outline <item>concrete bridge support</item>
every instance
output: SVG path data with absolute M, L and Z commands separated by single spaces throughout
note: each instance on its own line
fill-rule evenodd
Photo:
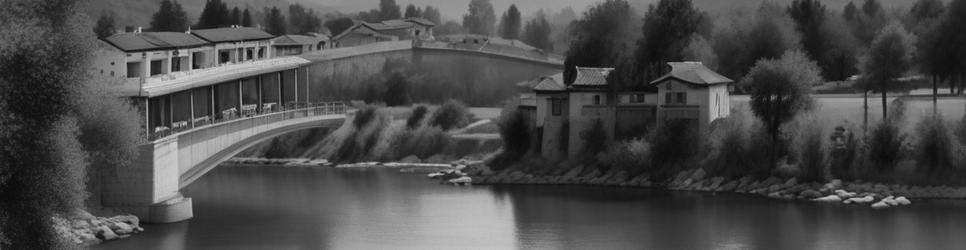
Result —
M 115 175 L 102 180 L 101 200 L 104 206 L 135 214 L 143 221 L 153 223 L 167 223 L 185 220 L 192 217 L 192 199 L 182 196 L 179 190 L 196 180 L 222 162 L 249 147 L 282 134 L 299 130 L 318 127 L 338 127 L 344 122 L 346 109 L 340 102 L 241 118 L 192 129 L 146 143 L 139 148 L 139 156 L 134 165 L 127 168 L 117 170 Z

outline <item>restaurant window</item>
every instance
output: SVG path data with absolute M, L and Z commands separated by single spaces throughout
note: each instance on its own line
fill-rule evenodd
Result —
M 665 103 L 668 104 L 677 104 L 682 105 L 687 103 L 687 98 L 686 93 L 682 92 L 667 92 L 665 96 Z
M 601 97 L 599 95 L 595 95 L 594 98 L 594 105 L 600 105 L 601 103 Z

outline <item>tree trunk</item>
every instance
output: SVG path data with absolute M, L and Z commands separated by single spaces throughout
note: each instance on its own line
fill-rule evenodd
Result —
M 882 97 L 882 109 L 883 115 L 882 120 L 884 123 L 887 119 L 887 93 L 884 86 L 883 86 L 881 95 Z
M 863 130 L 867 130 L 868 118 L 868 91 L 866 91 L 864 92 L 863 115 Z
M 936 75 L 932 75 L 933 93 L 933 108 L 934 114 L 938 114 L 938 87 L 937 82 Z

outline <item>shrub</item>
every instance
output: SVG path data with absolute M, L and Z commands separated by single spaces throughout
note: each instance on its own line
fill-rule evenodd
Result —
M 613 144 L 597 156 L 597 163 L 605 170 L 622 170 L 627 172 L 631 176 L 636 176 L 649 171 L 651 152 L 651 146 L 645 139 L 634 139 Z
M 502 149 L 498 155 L 492 159 L 488 164 L 498 170 L 502 169 L 520 161 L 530 149 L 530 129 L 527 123 L 526 116 L 519 110 L 512 106 L 512 111 L 503 115 L 497 123 L 502 143 Z M 509 106 L 507 109 L 511 109 Z
M 413 109 L 411 116 L 407 120 L 406 124 L 407 128 L 411 129 L 415 129 L 421 125 L 423 120 L 426 116 L 428 109 L 426 106 L 420 105 Z
M 874 127 L 866 141 L 867 150 L 866 160 L 869 164 L 863 168 L 862 172 L 857 176 L 867 180 L 884 180 L 887 176 L 891 176 L 896 166 L 903 156 L 903 144 L 906 138 L 901 132 L 899 128 L 894 122 L 886 121 L 882 121 Z
M 360 129 L 368 124 L 375 118 L 378 107 L 371 105 L 365 105 L 360 107 L 356 113 L 353 119 L 353 125 L 356 129 Z
M 964 115 L 964 116 L 958 123 L 955 129 L 955 133 L 959 140 L 960 144 L 965 145 L 966 145 L 966 115 Z
M 826 135 L 823 129 L 823 122 L 818 119 L 813 115 L 807 115 L 797 119 L 795 132 L 790 136 L 792 141 L 792 153 L 798 165 L 800 172 L 798 177 L 799 181 L 812 182 L 824 182 L 827 178 L 829 159 L 829 144 L 825 141 Z
M 607 146 L 607 134 L 602 121 L 597 118 L 590 127 L 580 133 L 580 136 L 584 143 L 583 151 L 581 157 L 580 157 L 582 161 L 588 161 L 596 159 L 597 155 L 605 150 Z
M 411 135 L 407 136 L 402 145 L 403 154 L 397 154 L 401 156 L 415 155 L 422 159 L 425 159 L 437 154 L 444 152 L 448 147 L 452 139 L 448 133 L 438 127 L 429 127 L 425 126 L 411 132 Z
M 953 168 L 956 147 L 952 139 L 951 131 L 947 129 L 944 121 L 942 115 L 937 114 L 923 117 L 916 126 L 916 133 L 918 141 L 914 152 L 914 156 L 919 166 L 923 172 L 938 177 L 948 173 Z
M 650 141 L 652 142 L 651 163 L 654 169 L 652 176 L 653 179 L 660 181 L 666 180 L 684 165 L 686 161 L 692 161 L 698 154 L 698 150 L 700 146 L 700 140 L 696 128 L 693 127 L 688 120 L 680 119 L 666 120 L 663 125 L 659 126 L 652 133 Z
M 410 92 L 410 80 L 400 72 L 395 72 L 384 82 L 386 91 L 383 94 L 382 101 L 388 106 L 398 106 L 407 105 L 411 103 Z
M 751 119 L 746 110 L 735 108 L 729 117 L 714 121 L 710 126 L 708 140 L 708 153 L 701 164 L 708 174 L 733 178 L 748 175 L 762 176 L 768 173 L 769 166 L 768 162 L 767 149 L 762 146 L 767 144 L 754 143 L 755 139 L 767 142 L 767 135 L 752 126 L 760 124 Z
M 471 115 L 465 105 L 455 100 L 450 100 L 440 106 L 434 113 L 430 120 L 430 126 L 437 126 L 444 130 L 449 130 L 462 127 L 469 123 Z
M 855 180 L 856 172 L 864 160 L 862 156 L 865 151 L 860 142 L 860 138 L 850 131 L 858 130 L 849 126 L 838 126 L 833 136 L 839 141 L 837 146 L 833 147 L 831 151 L 830 173 L 833 178 L 844 180 Z

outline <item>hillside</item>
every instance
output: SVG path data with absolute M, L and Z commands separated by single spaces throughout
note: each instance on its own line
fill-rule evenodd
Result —
M 120 30 L 126 26 L 143 27 L 148 28 L 152 16 L 159 8 L 161 0 L 89 0 L 86 4 L 82 5 L 82 11 L 86 13 L 95 21 L 102 11 L 112 11 L 117 14 L 116 25 Z M 252 10 L 261 10 L 265 7 L 271 7 L 276 6 L 286 11 L 290 3 L 299 3 L 317 12 L 326 13 L 333 11 L 330 7 L 320 4 L 316 1 L 308 0 L 223 0 L 228 4 L 229 8 L 237 7 L 244 9 L 247 7 Z M 194 24 L 204 7 L 206 0 L 180 0 L 179 2 L 184 8 L 188 15 L 190 22 Z

